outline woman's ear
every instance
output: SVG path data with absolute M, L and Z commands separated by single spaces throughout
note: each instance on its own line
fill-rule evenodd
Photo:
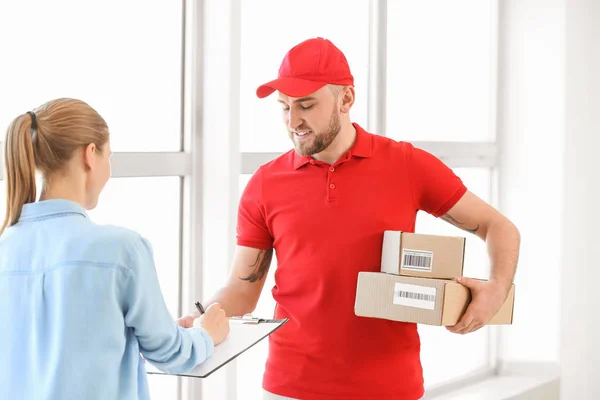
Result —
M 352 86 L 348 86 L 343 89 L 342 97 L 341 112 L 348 114 L 355 100 L 355 94 L 354 87 Z
M 86 146 L 83 153 L 84 159 L 84 164 L 86 168 L 86 169 L 90 169 L 90 170 L 94 168 L 98 150 L 95 144 L 91 143 Z

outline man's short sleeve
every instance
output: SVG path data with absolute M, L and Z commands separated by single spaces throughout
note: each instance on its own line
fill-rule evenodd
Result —
M 435 156 L 423 150 L 417 148 L 407 143 L 405 154 L 405 158 L 406 166 L 411 184 L 414 200 L 418 209 L 422 210 L 437 217 L 442 216 L 455 205 L 462 196 L 466 193 L 467 189 L 460 178 L 454 172 Z
M 237 244 L 241 246 L 267 250 L 273 248 L 273 238 L 267 226 L 265 211 L 263 200 L 262 175 L 262 168 L 259 168 L 251 178 L 245 188 L 242 194 L 239 205 L 237 221 Z

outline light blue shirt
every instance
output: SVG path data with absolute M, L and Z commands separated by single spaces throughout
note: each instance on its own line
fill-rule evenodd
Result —
M 107 400 L 150 399 L 145 367 L 139 353 L 159 369 L 174 373 L 190 371 L 214 352 L 213 341 L 203 328 L 180 328 L 168 311 L 161 293 L 149 243 L 137 233 L 120 227 L 98 225 L 92 222 L 81 205 L 67 200 L 48 200 L 25 205 L 18 223 L 6 230 L 0 238 L 0 399 L 15 400 Z

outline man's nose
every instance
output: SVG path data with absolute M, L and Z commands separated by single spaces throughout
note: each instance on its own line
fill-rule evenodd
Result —
M 288 127 L 290 130 L 294 130 L 298 128 L 302 123 L 302 119 L 297 111 L 293 111 L 290 109 L 288 113 Z

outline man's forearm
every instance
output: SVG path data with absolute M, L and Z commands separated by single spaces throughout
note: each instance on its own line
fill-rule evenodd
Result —
M 228 286 L 225 286 L 215 293 L 215 295 L 204 305 L 207 307 L 211 304 L 218 302 L 226 312 L 227 316 L 241 316 L 247 313 L 252 313 L 257 305 L 242 292 Z
M 508 291 L 514 278 L 519 257 L 520 243 L 520 234 L 517 228 L 508 219 L 501 219 L 489 226 L 485 239 L 491 264 L 491 280 L 502 284 Z

